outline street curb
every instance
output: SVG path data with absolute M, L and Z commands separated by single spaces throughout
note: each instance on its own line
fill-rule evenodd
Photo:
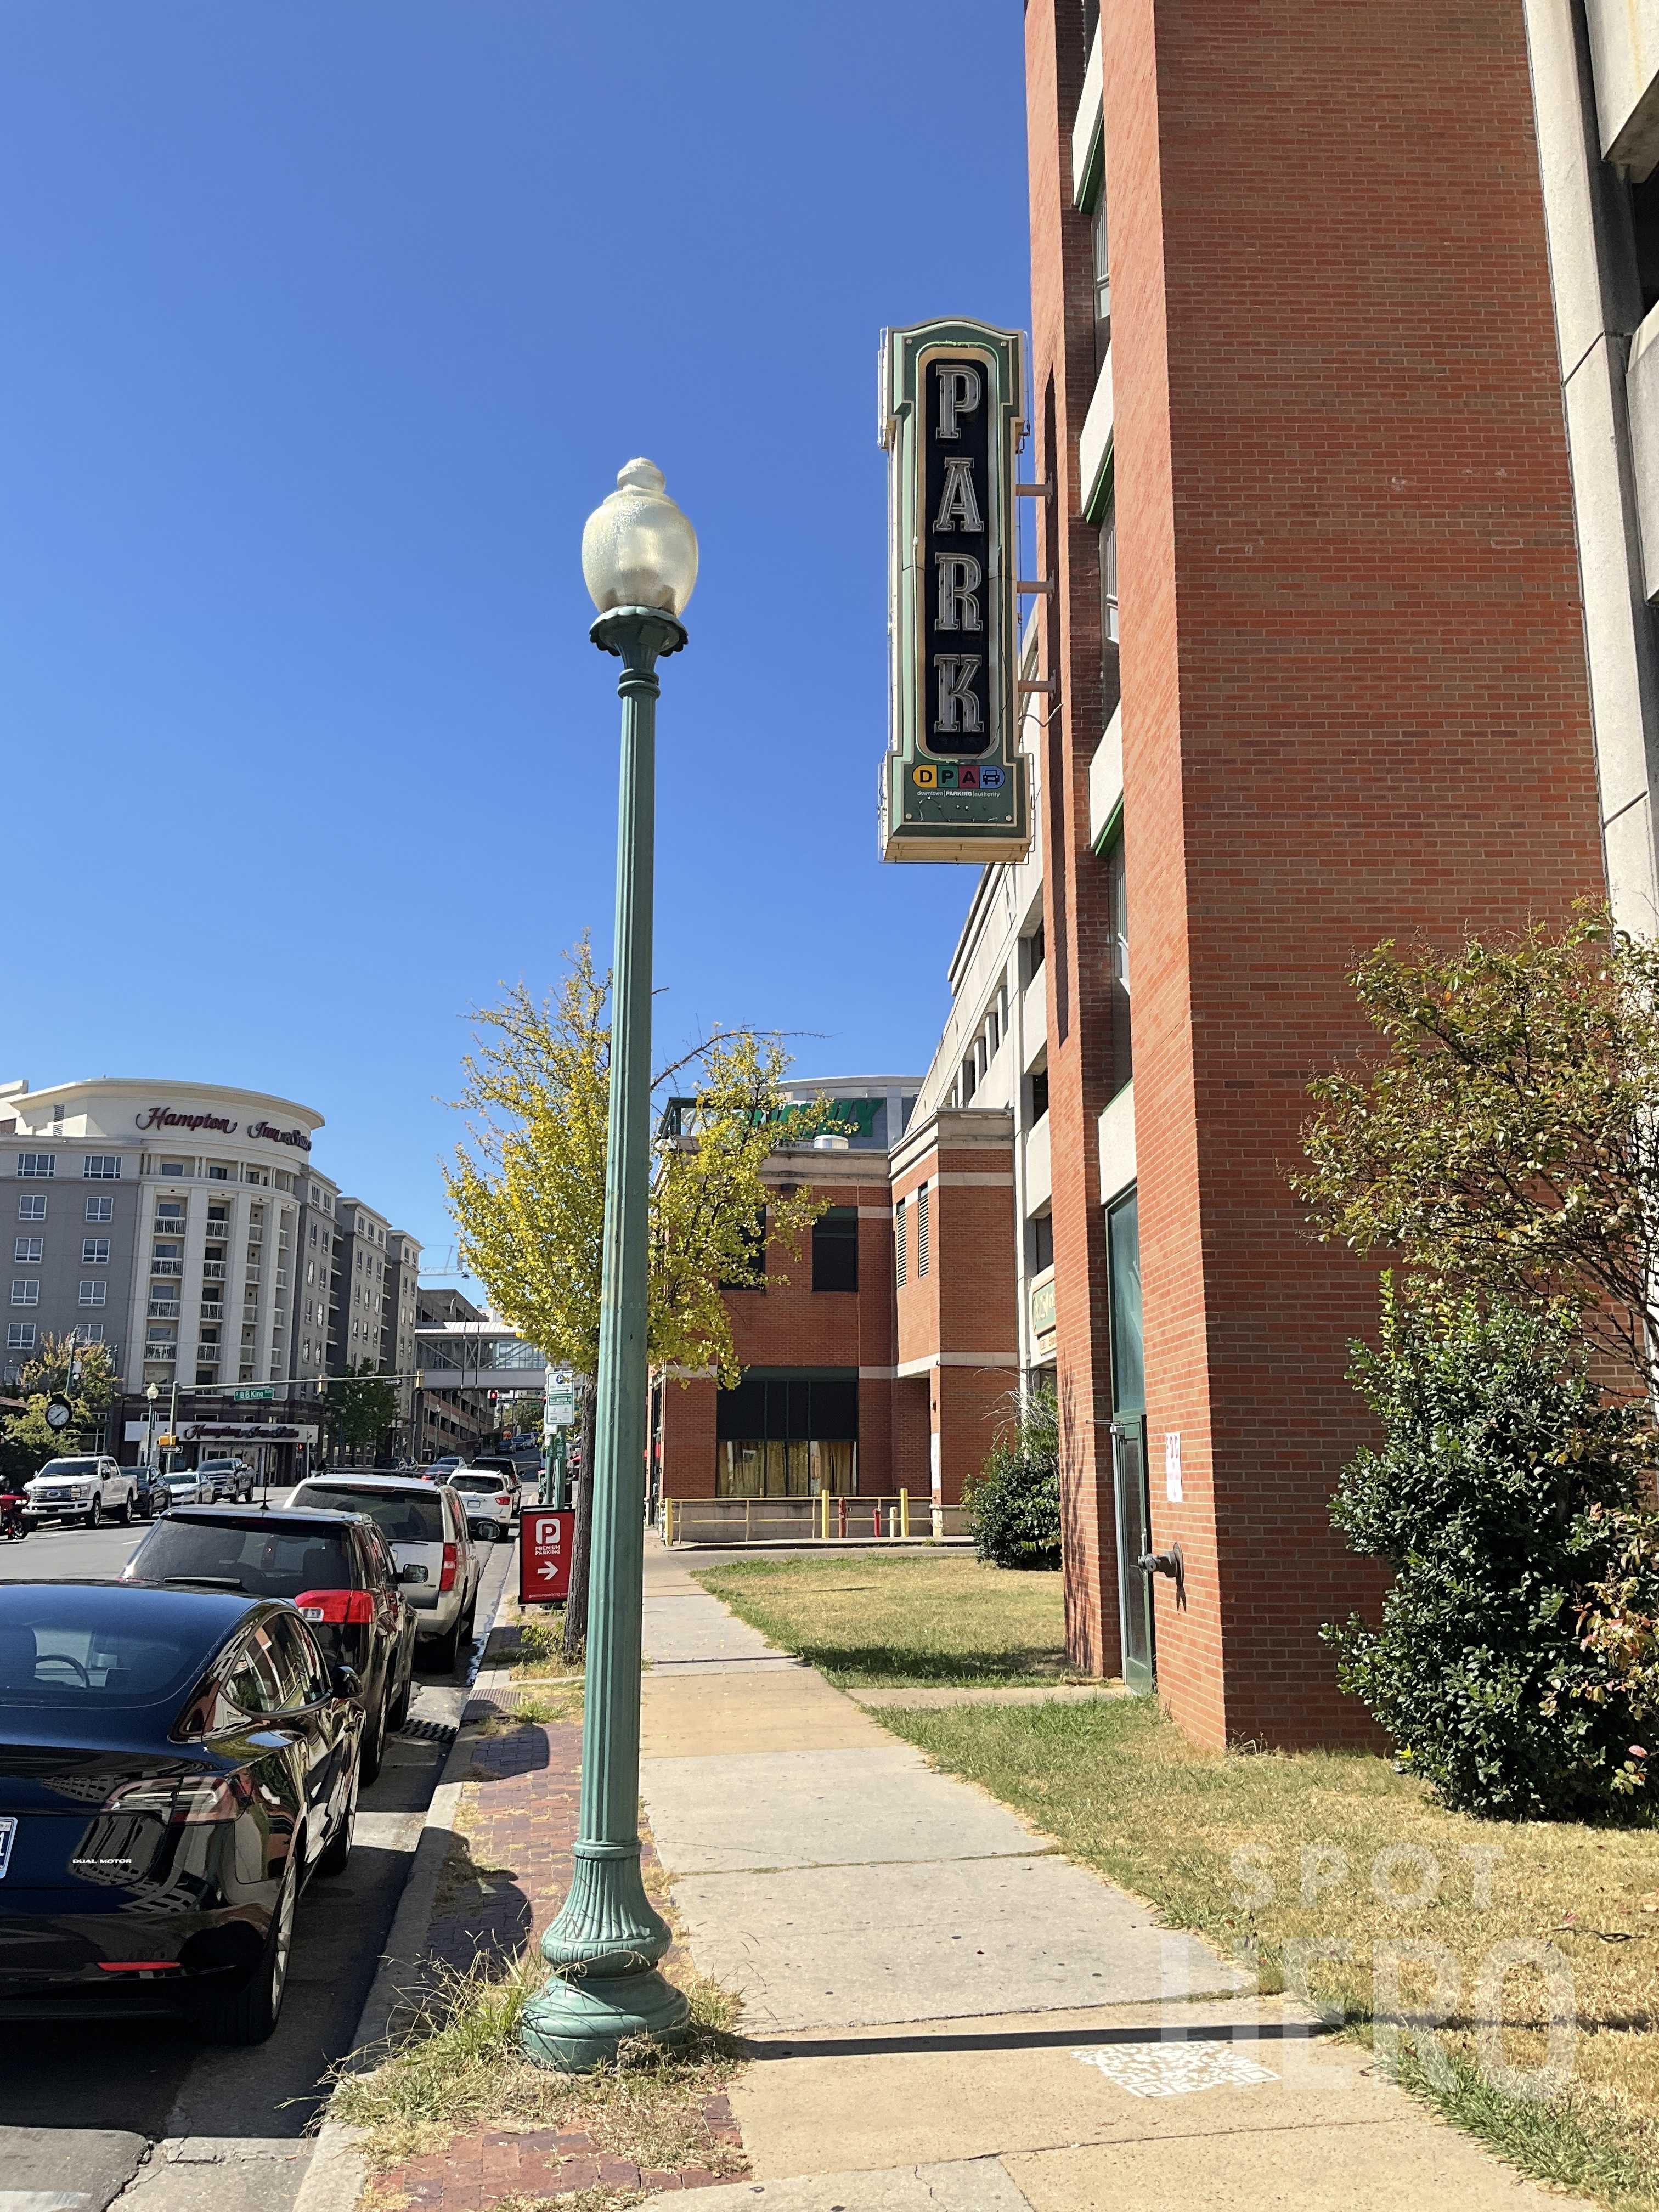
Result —
M 477 1724 L 466 1719 L 475 1693 L 490 1674 L 510 1675 L 510 1669 L 481 1668 L 468 1692 L 460 1723 L 426 1814 L 384 1950 L 352 2039 L 352 2053 L 372 2050 L 384 2039 L 398 2005 L 413 1983 L 431 1924 L 438 1887 L 453 1838 L 453 1820 L 477 1735 Z M 326 2114 L 290 2212 L 354 2212 L 368 2179 L 368 2161 L 359 2148 L 365 2131 Z M 510 1561 L 484 1635 L 484 1650 L 514 1581 Z

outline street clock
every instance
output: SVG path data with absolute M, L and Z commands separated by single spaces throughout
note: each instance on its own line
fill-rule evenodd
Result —
M 68 1398 L 60 1394 L 55 1394 L 48 1401 L 45 1410 L 45 1418 L 47 1426 L 56 1434 L 68 1429 L 74 1419 L 73 1408 Z

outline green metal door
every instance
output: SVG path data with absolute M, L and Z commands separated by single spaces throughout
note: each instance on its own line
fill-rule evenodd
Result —
M 1114 1419 L 1112 1425 L 1116 1551 L 1123 1677 L 1129 1687 L 1149 1692 L 1155 1680 L 1152 1578 L 1137 1563 L 1151 1548 L 1137 1193 L 1132 1190 L 1107 1210 Z

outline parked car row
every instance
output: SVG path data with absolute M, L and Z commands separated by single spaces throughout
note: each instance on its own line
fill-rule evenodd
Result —
M 271 2033 L 282 2006 L 298 1902 L 311 1880 L 339 1873 L 352 1849 L 359 1790 L 380 1771 L 387 1734 L 408 1719 L 417 1651 L 447 1668 L 474 1627 L 482 1571 L 460 1493 L 407 1476 L 342 1474 L 306 1481 L 279 1510 L 211 1501 L 209 1470 L 157 1481 L 167 1504 L 115 1582 L 0 1583 L 0 2021 L 173 2008 L 216 2043 L 255 2044 Z M 112 1463 L 52 1471 L 49 1504 L 88 1516 Z

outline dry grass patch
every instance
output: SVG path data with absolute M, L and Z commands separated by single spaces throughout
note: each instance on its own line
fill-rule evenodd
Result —
M 1065 1651 L 1061 1576 L 1057 1572 L 1013 1572 L 989 1567 L 963 1553 L 744 1562 L 707 1570 L 693 1578 L 780 1646 L 797 1653 L 844 1687 L 904 1684 L 1000 1686 L 1072 1678 Z
M 1255 1958 L 1265 1989 L 1301 1988 L 1359 2035 L 1369 2035 L 1378 2008 L 1373 1947 L 1438 1946 L 1437 1969 L 1456 1985 L 1449 2018 L 1432 2039 L 1403 2045 L 1398 2071 L 1407 2084 L 1538 2178 L 1585 2190 L 1611 2205 L 1659 2205 L 1659 1831 L 1562 1823 L 1492 1823 L 1445 1811 L 1387 1760 L 1366 1755 L 1211 1753 L 1196 1749 L 1146 1700 L 1081 1705 L 881 1711 L 879 1721 L 1033 1820 L 1073 1855 L 1150 1901 L 1169 1922 Z M 1504 1944 L 1545 1945 L 1569 1970 L 1577 2027 L 1565 2076 L 1543 2081 L 1543 2095 L 1520 2095 L 1493 2063 L 1534 2072 L 1548 2057 L 1552 1998 L 1541 1971 L 1523 1966 L 1496 1985 L 1496 2009 L 1483 2019 L 1483 1972 Z M 1405 2008 L 1435 2008 L 1435 1965 L 1397 1968 Z M 1320 1939 L 1351 1946 L 1346 1960 L 1297 1953 Z
M 363 2152 L 380 2172 L 482 2128 L 552 2128 L 589 2134 L 599 2151 L 648 2168 L 700 2167 L 726 2175 L 747 2171 L 740 2151 L 708 2141 L 703 2107 L 732 2078 L 741 2047 L 732 2033 L 737 2001 L 704 1977 L 682 1978 L 692 2007 L 692 2033 L 674 2050 L 627 2049 L 616 2064 L 581 2076 L 545 2071 L 523 2057 L 517 2037 L 526 2004 L 543 1986 L 546 1970 L 533 1951 L 504 1977 L 493 1978 L 484 1967 L 442 1972 L 429 1990 L 413 1998 L 395 2026 L 383 2060 L 370 2072 L 347 2071 L 377 2054 L 356 2053 L 336 2069 L 331 2115 L 366 2131 Z M 602 2192 L 606 2206 L 622 2200 Z

